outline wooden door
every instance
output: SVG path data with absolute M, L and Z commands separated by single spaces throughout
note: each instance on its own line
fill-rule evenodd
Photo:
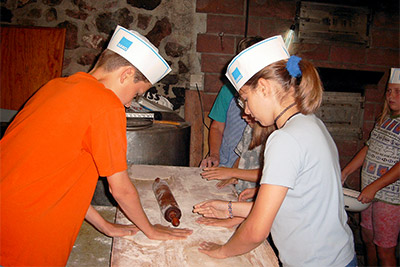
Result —
M 61 76 L 63 63 L 65 40 L 65 29 L 55 28 L 38 28 L 6 27 L 2 26 L 0 29 L 1 33 L 0 45 L 1 49 L 1 67 L 0 71 L 1 75 L 0 86 L 1 95 L 0 108 L 4 109 L 19 110 L 28 99 L 32 95 L 43 85 L 51 79 Z

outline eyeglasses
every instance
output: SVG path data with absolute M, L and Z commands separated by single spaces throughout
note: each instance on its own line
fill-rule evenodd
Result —
M 240 97 L 238 97 L 237 99 L 237 103 L 243 110 L 245 107 L 245 100 L 244 100 Z

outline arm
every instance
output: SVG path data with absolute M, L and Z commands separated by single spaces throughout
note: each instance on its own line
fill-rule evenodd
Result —
M 393 167 L 378 179 L 364 188 L 358 198 L 358 200 L 362 202 L 363 203 L 367 203 L 371 202 L 374 198 L 376 193 L 383 188 L 397 181 L 400 177 L 400 162 L 397 162 Z
M 250 170 L 244 169 L 233 168 L 219 167 L 211 167 L 207 168 L 204 168 L 204 172 L 200 173 L 204 179 L 211 180 L 224 180 L 232 178 L 232 177 L 247 181 L 256 182 L 258 181 L 261 173 L 261 169 L 248 169 Z
M 367 153 L 368 147 L 369 146 L 364 146 L 356 155 L 345 167 L 342 171 L 341 173 L 342 177 L 342 184 L 343 184 L 349 175 L 362 166 L 363 163 Z
M 174 229 L 167 227 L 163 227 L 159 225 L 152 225 L 149 221 L 141 205 L 139 196 L 137 190 L 131 182 L 128 175 L 127 170 L 119 172 L 107 177 L 110 187 L 110 191 L 115 199 L 126 215 L 148 238 L 161 240 L 174 239 L 184 239 L 193 231 L 186 229 Z
M 217 166 L 219 165 L 220 155 L 220 149 L 222 141 L 223 132 L 225 127 L 225 123 L 213 120 L 210 127 L 209 136 L 209 150 L 210 152 L 208 157 L 202 161 L 200 167 L 206 167 Z
M 200 251 L 212 257 L 219 258 L 224 258 L 243 254 L 248 252 L 255 248 L 267 238 L 276 215 L 286 195 L 288 188 L 274 185 L 263 184 L 260 188 L 258 196 L 253 208 L 247 219 L 243 222 L 227 243 L 221 246 L 213 243 L 206 242 L 200 243 Z
M 117 237 L 136 234 L 135 233 L 139 230 L 138 229 L 135 225 L 126 225 L 114 224 L 107 221 L 91 206 L 89 206 L 89 208 L 86 214 L 85 219 L 99 231 L 104 234 L 110 237 Z
M 216 200 L 209 200 L 196 204 L 194 207 L 193 212 L 204 216 L 204 217 L 221 219 L 225 219 L 229 218 L 228 201 Z M 239 217 L 246 218 L 250 212 L 253 206 L 254 202 L 232 202 L 232 212 L 234 217 Z

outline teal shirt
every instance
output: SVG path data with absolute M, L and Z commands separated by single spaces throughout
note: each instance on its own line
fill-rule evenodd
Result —
M 227 114 L 228 109 L 231 101 L 234 96 L 235 92 L 236 92 L 232 85 L 230 84 L 226 85 L 226 84 L 221 87 L 221 88 L 219 93 L 217 97 L 209 114 L 210 118 L 216 121 L 225 123 L 226 122 Z

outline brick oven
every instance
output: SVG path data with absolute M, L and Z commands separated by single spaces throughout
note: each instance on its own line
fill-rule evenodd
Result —
M 318 69 L 324 88 L 323 102 L 317 114 L 326 125 L 335 142 L 338 147 L 342 167 L 348 163 L 368 138 L 376 117 L 380 112 L 383 102 L 383 93 L 378 92 L 378 84 L 384 75 L 384 72 L 376 71 L 350 70 L 318 67 Z M 355 173 L 345 181 L 347 187 L 358 190 L 360 189 L 360 181 L 358 173 Z M 373 88 L 375 88 L 374 99 L 366 95 Z M 375 114 L 373 118 L 369 118 L 371 113 Z

